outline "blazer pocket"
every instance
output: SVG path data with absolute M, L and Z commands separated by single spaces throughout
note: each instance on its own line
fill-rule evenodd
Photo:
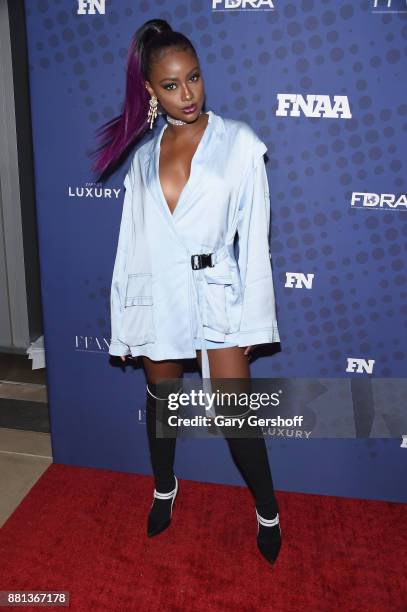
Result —
M 229 333 L 239 332 L 243 300 L 243 290 L 239 270 L 236 262 L 231 262 L 229 266 L 232 282 L 225 287 L 226 295 L 226 307 L 228 312 L 229 322 Z
M 124 325 L 124 329 L 126 337 L 125 341 L 128 345 L 133 346 L 155 341 L 155 334 L 153 312 L 152 277 L 152 273 L 136 273 L 128 275 L 125 300 Z
M 204 277 L 206 282 L 204 284 L 204 296 L 203 319 L 204 325 L 214 330 L 224 333 L 230 333 L 231 323 L 229 313 L 229 302 L 228 291 L 230 291 L 233 280 L 231 276 L 228 272 L 216 270 L 216 265 L 215 268 L 209 268 L 205 269 Z

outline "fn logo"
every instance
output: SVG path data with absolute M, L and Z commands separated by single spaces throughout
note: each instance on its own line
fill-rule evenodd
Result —
M 105 14 L 105 0 L 78 0 L 78 5 L 77 14 L 81 15 L 88 14 L 93 15 L 97 13 L 101 14 Z
M 373 0 L 373 9 L 392 9 L 388 11 L 396 13 L 401 12 L 406 12 L 407 6 L 407 0 Z M 374 11 L 377 12 L 387 12 L 384 10 Z

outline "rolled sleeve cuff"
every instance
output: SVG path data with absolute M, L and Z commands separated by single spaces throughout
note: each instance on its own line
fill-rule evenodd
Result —
M 238 345 L 240 347 L 252 346 L 252 345 L 273 343 L 280 342 L 279 330 L 278 330 L 277 321 L 272 327 L 255 330 L 240 330 L 239 335 L 240 333 L 241 339 Z
M 128 345 L 118 340 L 113 340 L 110 342 L 109 349 L 109 354 L 113 356 L 125 356 L 130 353 L 130 349 Z

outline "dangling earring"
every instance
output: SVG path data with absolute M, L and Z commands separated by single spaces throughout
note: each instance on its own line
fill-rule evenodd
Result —
M 154 121 L 155 120 L 157 116 L 157 112 L 158 100 L 156 96 L 152 96 L 149 102 L 150 106 L 147 120 L 150 124 L 150 129 L 152 129 Z

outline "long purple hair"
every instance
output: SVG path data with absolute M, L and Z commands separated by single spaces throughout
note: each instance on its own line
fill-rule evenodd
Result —
M 149 107 L 149 95 L 144 83 L 150 76 L 152 62 L 158 60 L 161 51 L 172 47 L 178 50 L 191 50 L 196 56 L 196 51 L 190 40 L 181 33 L 173 31 L 167 21 L 159 19 L 154 19 L 145 22 L 135 33 L 132 38 L 127 57 L 126 78 L 126 90 L 122 113 L 99 127 L 96 132 L 96 137 L 101 139 L 101 146 L 91 153 L 91 157 L 96 157 L 96 161 L 91 170 L 99 175 L 99 180 L 103 180 L 120 162 L 122 157 L 144 134 L 150 128 L 147 119 Z

